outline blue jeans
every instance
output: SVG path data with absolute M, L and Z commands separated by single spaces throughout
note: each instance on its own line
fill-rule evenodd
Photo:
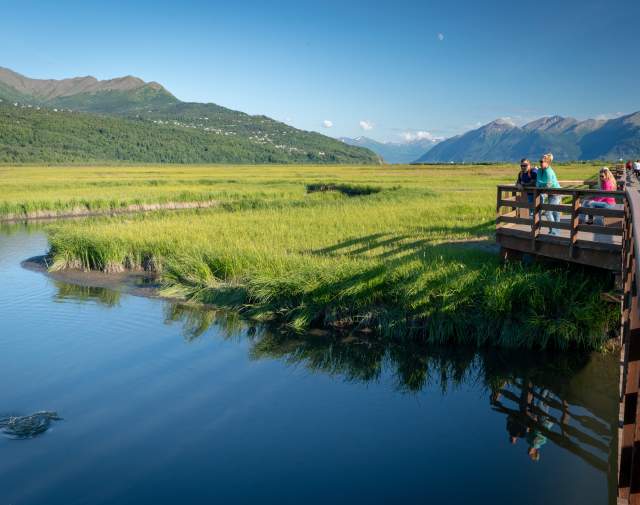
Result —
M 583 207 L 588 208 L 610 208 L 613 206 L 606 202 L 587 200 L 582 205 Z M 595 217 L 595 221 L 598 224 L 603 224 L 604 220 L 601 216 Z M 584 222 L 586 219 L 585 215 L 580 215 L 580 222 Z
M 553 205 L 559 205 L 561 202 L 561 195 L 543 195 L 543 202 Z M 546 214 L 549 221 L 554 222 L 560 222 L 560 212 L 556 211 L 547 211 Z M 550 226 L 549 229 L 549 233 L 552 235 L 557 235 L 558 231 Z

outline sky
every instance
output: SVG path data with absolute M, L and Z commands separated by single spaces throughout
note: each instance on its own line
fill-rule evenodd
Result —
M 557 114 L 579 118 L 610 117 L 640 110 L 640 0 L 539 0 L 527 2 L 510 0 L 390 1 L 331 0 L 233 1 L 64 1 L 0 0 L 0 65 L 34 78 L 60 78 L 89 75 L 102 79 L 131 75 L 160 83 L 181 100 L 215 103 L 252 114 L 263 114 L 297 127 L 337 137 L 365 135 L 381 141 L 453 136 L 503 116 L 521 124 L 541 116 Z

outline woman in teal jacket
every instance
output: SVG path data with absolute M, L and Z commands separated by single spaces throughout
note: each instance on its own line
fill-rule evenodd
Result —
M 536 183 L 536 188 L 561 188 L 555 172 L 551 166 L 553 159 L 553 154 L 549 153 L 544 155 L 540 161 L 540 169 L 538 172 Z M 561 203 L 561 199 L 560 195 L 544 195 L 543 197 L 546 202 L 553 205 L 558 205 Z M 552 222 L 560 222 L 560 213 L 557 211 L 549 211 L 547 214 L 548 220 Z M 558 235 L 558 230 L 550 227 L 549 232 L 550 235 Z

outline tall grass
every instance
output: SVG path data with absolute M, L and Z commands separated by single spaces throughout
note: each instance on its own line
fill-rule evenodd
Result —
M 226 182 L 232 173 L 238 197 L 216 209 L 64 223 L 50 231 L 51 252 L 57 269 L 72 266 L 110 271 L 126 268 L 154 269 L 160 273 L 166 295 L 242 311 L 246 317 L 273 323 L 295 333 L 314 327 L 369 331 L 390 339 L 417 339 L 436 344 L 455 342 L 464 344 L 515 347 L 597 348 L 602 345 L 609 329 L 615 327 L 616 308 L 600 302 L 600 292 L 609 287 L 609 275 L 578 268 L 540 266 L 501 265 L 492 244 L 495 184 L 512 174 L 502 167 L 440 168 L 288 168 L 288 173 L 276 168 L 254 167 L 226 172 Z M 306 185 L 329 180 L 350 187 L 374 187 L 380 190 L 353 198 L 334 191 L 306 193 Z M 576 174 L 559 171 L 560 177 L 576 179 Z M 217 175 L 226 169 L 214 168 Z
M 400 185 L 403 189 L 422 191 L 428 188 L 437 191 L 462 182 L 462 187 L 455 190 L 470 191 L 514 180 L 515 167 L 509 165 L 453 167 L 449 165 L 443 166 L 413 167 L 402 166 L 382 167 L 324 166 L 259 166 L 145 165 L 56 167 L 38 166 L 0 166 L 0 217 L 27 217 L 41 211 L 55 211 L 61 214 L 78 209 L 96 212 L 113 210 L 135 204 L 145 204 L 210 200 L 232 202 L 256 199 L 278 201 L 302 198 L 308 186 L 312 188 L 325 185 L 329 180 L 334 189 L 369 188 L 376 190 Z M 557 167 L 560 176 L 565 179 L 582 179 L 597 171 L 597 167 L 583 164 Z

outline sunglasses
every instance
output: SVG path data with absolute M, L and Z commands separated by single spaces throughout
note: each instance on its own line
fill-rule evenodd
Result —
M 530 166 L 526 164 L 523 164 L 519 166 L 522 168 L 527 168 Z

